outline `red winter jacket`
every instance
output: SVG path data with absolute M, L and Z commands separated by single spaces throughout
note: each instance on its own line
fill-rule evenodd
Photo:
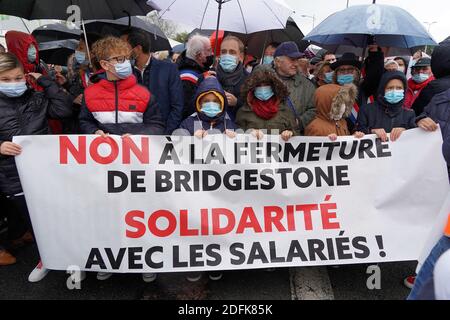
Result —
M 164 133 L 165 127 L 159 108 L 154 96 L 144 87 L 138 84 L 135 76 L 131 76 L 126 79 L 117 81 L 110 81 L 106 79 L 105 73 L 95 75 L 91 80 L 94 84 L 90 85 L 85 91 L 79 117 L 81 132 L 87 134 L 94 134 L 97 130 L 101 130 L 107 133 L 119 135 L 127 134 L 160 135 Z
M 406 93 L 405 101 L 404 106 L 405 108 L 410 109 L 421 92 L 431 81 L 435 80 L 434 76 L 431 76 L 429 79 L 422 83 L 417 83 L 415 82 L 411 79 L 408 80 L 408 87 Z

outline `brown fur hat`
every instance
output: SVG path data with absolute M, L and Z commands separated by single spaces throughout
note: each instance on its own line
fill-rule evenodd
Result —
M 247 79 L 243 85 L 241 89 L 241 96 L 244 101 L 247 101 L 248 93 L 252 91 L 257 87 L 264 83 L 268 84 L 273 88 L 275 95 L 280 101 L 284 101 L 289 96 L 289 92 L 287 87 L 277 75 L 273 68 L 269 66 L 262 65 L 257 67 Z

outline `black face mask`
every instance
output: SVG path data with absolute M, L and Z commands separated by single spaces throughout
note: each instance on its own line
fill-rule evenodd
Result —
M 211 55 L 206 58 L 206 62 L 204 64 L 205 68 L 209 68 L 213 65 L 214 61 L 214 57 L 215 56 Z

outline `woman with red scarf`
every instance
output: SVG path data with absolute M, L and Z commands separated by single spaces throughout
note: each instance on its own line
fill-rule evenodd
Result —
M 287 100 L 289 95 L 287 87 L 284 84 L 278 77 L 271 67 L 261 66 L 254 70 L 244 84 L 241 91 L 243 99 L 245 103 L 239 110 L 236 117 L 236 124 L 245 131 L 249 130 L 260 139 L 263 137 L 264 133 L 271 134 L 280 134 L 283 140 L 287 141 L 293 136 L 299 134 L 298 126 L 294 112 L 289 108 Z

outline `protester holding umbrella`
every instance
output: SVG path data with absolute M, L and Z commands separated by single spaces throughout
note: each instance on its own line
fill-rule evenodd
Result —
M 315 90 L 314 84 L 302 75 L 298 73 L 298 59 L 302 57 L 302 55 L 299 51 L 297 45 L 293 42 L 284 42 L 277 48 L 275 53 L 274 68 L 277 74 L 283 82 L 288 88 L 290 94 L 287 100 L 288 106 L 293 113 L 297 122 L 299 133 L 303 134 L 304 130 L 315 117 L 316 112 L 313 99 Z
M 164 62 L 153 58 L 150 51 L 151 45 L 151 41 L 147 33 L 140 30 L 136 30 L 127 34 L 127 40 L 132 49 L 131 53 L 133 69 L 133 72 L 139 83 L 148 88 L 150 92 L 154 94 L 160 108 L 163 119 L 166 125 L 166 134 L 170 135 L 174 130 L 178 128 L 182 120 L 184 106 L 183 95 L 183 88 L 177 66 L 171 63 Z
M 49 133 L 48 119 L 61 119 L 72 115 L 70 96 L 65 92 L 48 76 L 43 76 L 38 73 L 30 73 L 26 76 L 33 78 L 44 91 L 36 91 L 27 85 L 24 67 L 13 53 L 1 53 L 0 58 L 0 129 L 0 178 L 0 193 L 6 195 L 10 206 L 20 218 L 9 220 L 9 231 L 14 240 L 29 242 L 33 237 L 27 231 L 31 226 L 29 222 L 24 225 L 23 221 L 29 221 L 28 211 L 14 157 L 20 155 L 22 147 L 12 142 L 13 136 L 28 135 L 41 135 Z M 44 268 L 38 268 L 41 264 L 28 276 L 31 282 L 39 281 L 47 274 L 48 270 Z M 13 258 L 0 251 L 0 257 L 8 258 L 11 263 Z
M 240 99 L 241 88 L 249 74 L 245 69 L 243 63 L 245 46 L 239 38 L 232 36 L 228 36 L 223 39 L 220 50 L 219 63 L 217 69 L 217 77 L 222 86 L 225 91 L 228 103 L 228 113 L 232 120 L 235 120 L 238 111 L 245 102 Z
M 295 116 L 288 106 L 287 101 L 289 94 L 287 87 L 276 74 L 270 66 L 258 66 L 242 86 L 242 98 L 245 102 L 242 108 L 237 112 L 236 123 L 242 130 L 252 130 L 252 134 L 261 139 L 265 130 L 267 134 L 280 134 L 282 138 L 287 141 L 291 137 L 299 134 Z
M 407 88 L 407 83 L 405 75 L 397 70 L 393 72 L 386 72 L 381 79 L 376 99 L 374 103 L 362 106 L 358 114 L 356 130 L 365 134 L 376 134 L 383 142 L 387 141 L 387 134 L 391 132 L 390 139 L 395 142 L 401 135 L 403 131 L 416 127 L 415 120 L 415 115 L 413 111 L 404 108 L 405 96 Z
M 409 109 L 411 108 L 417 98 L 420 94 L 424 88 L 428 86 L 430 82 L 434 81 L 435 79 L 432 73 L 431 66 L 431 58 L 420 58 L 417 62 L 411 69 L 412 78 L 408 80 L 408 88 L 405 100 L 405 107 Z
M 204 36 L 196 34 L 189 39 L 186 45 L 186 51 L 181 54 L 178 61 L 178 66 L 181 80 L 183 85 L 184 97 L 184 105 L 183 120 L 195 112 L 194 96 L 200 82 L 204 79 L 213 63 L 213 57 L 210 39 Z

